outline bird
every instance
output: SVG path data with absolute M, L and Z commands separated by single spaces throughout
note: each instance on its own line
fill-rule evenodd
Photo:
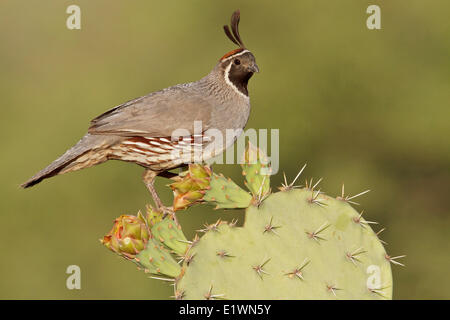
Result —
M 194 160 L 205 161 L 212 158 L 231 146 L 246 126 L 250 113 L 250 102 L 248 90 L 249 79 L 260 71 L 253 53 L 245 47 L 239 32 L 240 11 L 236 10 L 232 13 L 230 26 L 223 26 L 225 34 L 238 47 L 222 56 L 209 73 L 198 81 L 176 85 L 142 96 L 119 105 L 92 119 L 86 134 L 71 148 L 20 186 L 24 188 L 29 188 L 48 178 L 91 167 L 113 159 L 134 163 L 144 168 L 143 181 L 152 197 L 157 209 L 165 214 L 171 214 L 177 223 L 173 208 L 164 206 L 154 186 L 155 178 L 159 176 L 169 178 L 176 175 L 169 170 L 185 166 Z M 226 130 L 233 130 L 237 133 L 235 138 L 224 142 L 217 138 L 217 134 L 226 135 Z

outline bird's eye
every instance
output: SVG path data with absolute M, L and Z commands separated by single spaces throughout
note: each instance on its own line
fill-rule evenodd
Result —
M 241 61 L 239 59 L 235 59 L 234 62 L 236 65 L 240 65 Z

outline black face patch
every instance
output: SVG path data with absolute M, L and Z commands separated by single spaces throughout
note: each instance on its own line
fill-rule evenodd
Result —
M 228 77 L 229 81 L 242 93 L 248 97 L 248 91 L 247 87 L 249 79 L 253 76 L 253 72 L 251 69 L 255 64 L 255 59 L 252 53 L 248 52 L 240 55 L 238 54 L 228 60 L 224 62 L 225 66 L 225 69 L 229 68 Z
M 231 68 L 229 72 L 228 77 L 232 84 L 241 92 L 247 96 L 248 96 L 248 91 L 247 87 L 249 79 L 252 77 L 253 73 L 246 70 L 241 66 L 243 64 L 237 65 L 233 62 Z

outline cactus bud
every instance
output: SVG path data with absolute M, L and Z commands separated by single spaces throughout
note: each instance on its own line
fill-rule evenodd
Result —
M 203 197 L 204 193 L 209 186 L 212 173 L 211 169 L 207 166 L 203 166 L 199 164 L 190 164 L 188 171 L 179 176 L 179 180 L 171 184 L 170 185 L 174 193 L 173 209 L 176 211 L 181 209 L 185 209 L 194 204 L 203 201 Z
M 116 219 L 115 219 L 113 227 L 109 233 L 102 238 L 101 243 L 114 252 L 127 258 L 132 259 L 144 249 L 150 237 L 150 232 L 142 215 L 137 216 L 123 215 Z

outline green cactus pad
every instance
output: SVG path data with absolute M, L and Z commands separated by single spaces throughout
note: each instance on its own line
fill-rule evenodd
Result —
M 151 232 L 154 238 L 164 245 L 172 250 L 176 254 L 181 256 L 185 253 L 188 247 L 188 242 L 181 230 L 181 227 L 176 225 L 173 220 L 166 218 L 161 221 L 155 224 L 151 228 Z
M 159 241 L 154 239 L 150 239 L 145 249 L 138 254 L 134 260 L 139 266 L 143 268 L 146 273 L 150 273 L 156 275 L 162 275 L 167 276 L 173 278 L 177 277 L 181 273 L 181 268 L 171 255 L 168 249 Z
M 250 194 L 241 188 L 234 182 L 230 179 L 225 178 L 223 175 L 219 175 L 213 174 L 210 181 L 210 188 L 206 192 L 204 196 L 204 201 L 216 206 L 216 208 L 228 209 L 233 208 L 247 208 L 250 204 L 252 197 Z
M 244 154 L 244 163 L 242 166 L 243 170 L 242 173 L 245 177 L 246 182 L 245 183 L 247 187 L 256 198 L 262 198 L 270 192 L 270 169 L 269 164 L 267 158 L 263 152 L 258 148 L 254 147 L 251 143 L 249 143 Z
M 183 266 L 184 274 L 176 283 L 176 296 L 188 299 L 220 298 L 225 299 L 392 299 L 392 279 L 390 263 L 382 244 L 367 222 L 348 203 L 308 189 L 295 189 L 273 194 L 267 197 L 259 207 L 251 206 L 246 210 L 245 223 L 243 227 L 221 224 L 209 229 L 203 237 L 192 245 L 188 252 L 193 258 Z

